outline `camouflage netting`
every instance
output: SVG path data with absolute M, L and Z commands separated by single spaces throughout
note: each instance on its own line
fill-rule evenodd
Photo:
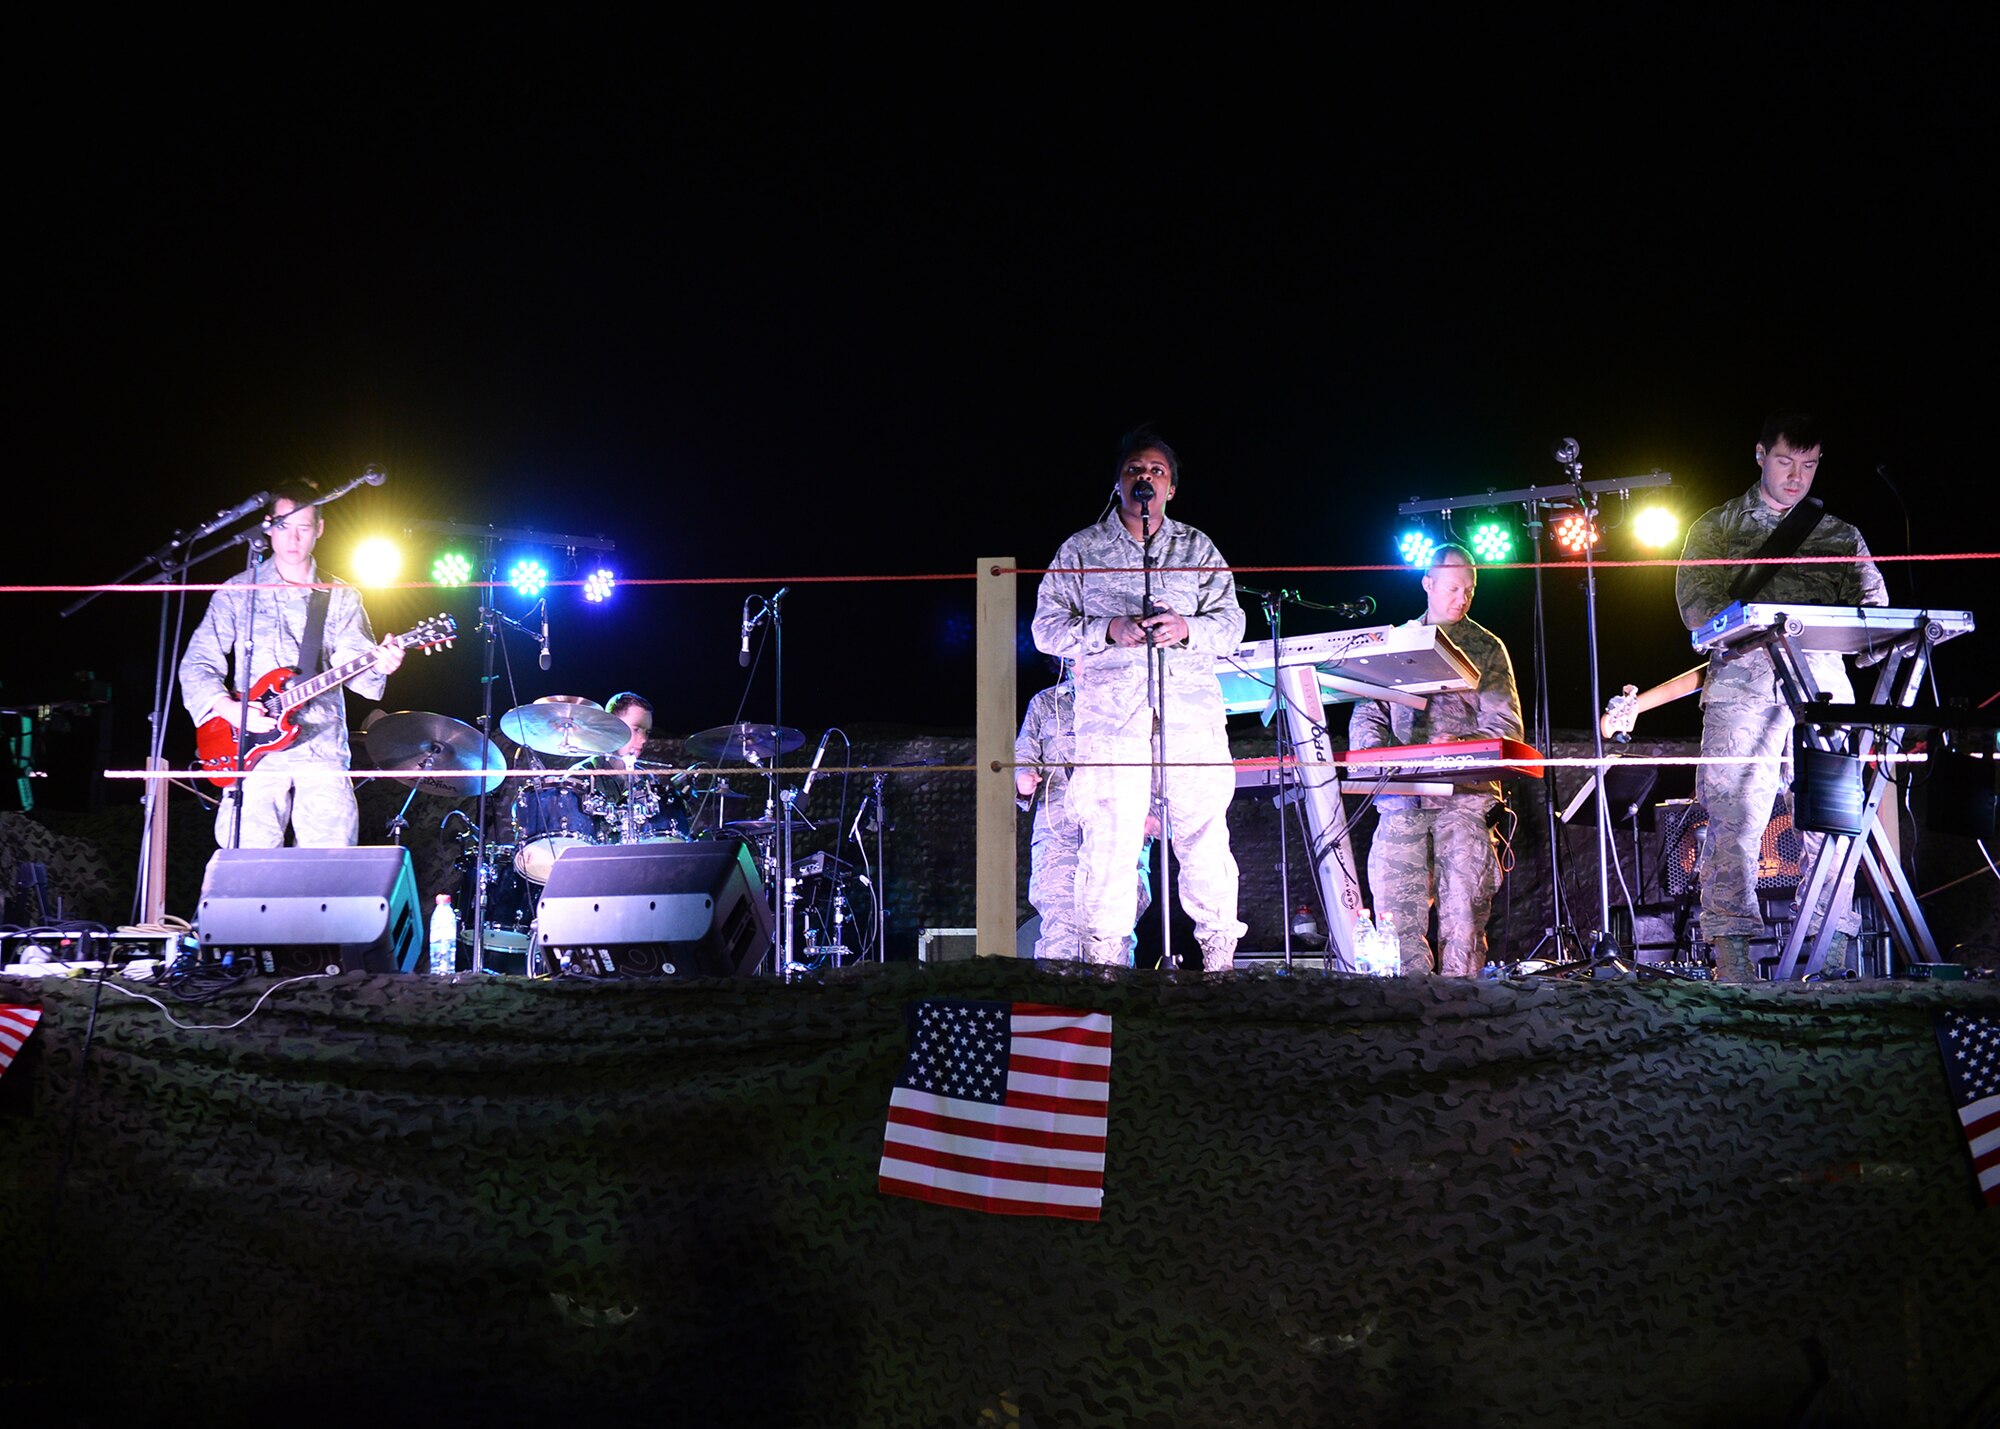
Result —
M 192 1031 L 117 991 L 87 983 L 0 980 L 0 1001 L 42 1003 L 48 1017 L 0 1088 L 0 1217 L 11 1267 L 1 1393 L 18 1423 L 523 1422 L 772 1425 L 1964 1425 L 2000 1409 L 2000 1213 L 1979 1202 L 1929 1022 L 1942 1005 L 2000 1013 L 2000 989 L 1986 983 L 1737 990 L 1688 983 L 1089 977 L 998 960 L 866 968 L 823 981 L 599 984 L 341 977 L 174 1011 Z M 993 1217 L 880 1196 L 873 1183 L 906 1002 L 925 995 L 1053 1000 L 1110 1011 L 1116 1021 L 1105 1217 L 1099 1224 Z

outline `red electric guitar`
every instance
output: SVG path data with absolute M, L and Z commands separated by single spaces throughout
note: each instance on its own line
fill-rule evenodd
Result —
M 197 762 L 213 785 L 229 786 L 267 754 L 291 745 L 299 732 L 293 712 L 304 703 L 349 681 L 375 665 L 378 646 L 296 685 L 290 683 L 298 672 L 292 667 L 278 667 L 264 674 L 250 689 L 250 701 L 278 721 L 273 730 L 249 733 L 240 768 L 237 762 L 237 729 L 218 715 L 205 721 L 197 727 Z M 382 643 L 409 650 L 451 645 L 456 638 L 456 620 L 440 613 L 407 632 L 390 637 Z

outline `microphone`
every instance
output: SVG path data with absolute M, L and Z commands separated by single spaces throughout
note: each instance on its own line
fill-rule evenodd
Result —
M 739 656 L 739 665 L 746 668 L 750 663 L 749 639 L 755 624 L 750 615 L 750 602 L 755 597 L 746 597 L 742 610 L 740 633 L 741 641 Z
M 545 597 L 542 603 L 542 621 L 540 641 L 541 646 L 539 660 L 540 667 L 544 672 L 551 668 L 551 658 L 549 646 L 549 631 L 547 602 Z
M 1155 489 L 1150 481 L 1143 478 L 1134 482 L 1132 488 L 1132 494 L 1134 499 L 1142 503 L 1148 503 L 1154 499 Z
M 1573 437 L 1564 437 L 1557 440 L 1552 446 L 1551 453 L 1554 459 L 1560 464 L 1567 466 L 1575 464 L 1580 457 L 1580 446 Z
M 386 474 L 377 466 L 370 464 L 364 471 L 361 480 L 370 486 L 380 486 L 386 481 Z
M 817 775 L 830 740 L 832 731 L 830 727 L 822 736 L 804 782 L 799 798 L 799 803 L 803 804 L 809 794 Z
M 203 538 L 217 530 L 249 515 L 270 503 L 271 497 L 269 492 L 261 492 L 225 510 L 218 512 L 216 516 L 205 522 L 187 539 L 189 544 Z
M 1364 596 L 1357 601 L 1335 602 L 1325 608 L 1341 618 L 1357 619 L 1372 615 L 1376 609 L 1376 603 L 1371 596 Z

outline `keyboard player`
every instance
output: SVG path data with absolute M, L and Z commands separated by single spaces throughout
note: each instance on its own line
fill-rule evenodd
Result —
M 1887 606 L 1886 584 L 1857 528 L 1822 512 L 1809 496 L 1823 451 L 1817 422 L 1806 414 L 1779 414 L 1768 419 L 1754 452 L 1760 479 L 1742 495 L 1704 514 L 1689 529 L 1681 560 L 1792 556 L 1850 556 L 1852 562 L 1753 566 L 1680 566 L 1676 578 L 1676 603 L 1689 630 L 1700 629 L 1734 600 L 1845 606 Z M 1698 794 L 1709 815 L 1709 847 L 1701 879 L 1701 936 L 1710 943 L 1717 981 L 1741 984 L 1752 980 L 1748 941 L 1765 930 L 1754 887 L 1762 841 L 1778 790 L 1785 785 L 1793 715 L 1778 686 L 1769 650 L 1733 652 L 1725 662 L 1712 658 L 1703 686 L 1702 757 L 1756 756 L 1754 762 L 1701 765 Z M 1829 906 L 1840 909 L 1822 972 L 1837 976 L 1845 970 L 1847 939 L 1858 929 L 1850 877 L 1844 887 L 1828 890 L 1807 931 L 1816 934 Z M 1805 654 L 1813 681 L 1837 702 L 1852 702 L 1852 688 L 1840 653 L 1823 651 Z M 1801 867 L 1810 870 L 1825 836 L 1805 834 Z
M 1383 796 L 1376 801 L 1381 817 L 1369 851 L 1367 871 L 1378 923 L 1386 912 L 1395 917 L 1405 976 L 1437 971 L 1449 976 L 1476 976 L 1486 962 L 1486 926 L 1501 874 L 1490 817 L 1499 803 L 1499 784 L 1470 785 L 1448 796 Z M 1357 701 L 1350 716 L 1349 747 L 1353 750 L 1478 738 L 1521 739 L 1523 716 L 1510 658 L 1502 641 L 1468 616 L 1477 584 L 1473 556 L 1460 545 L 1441 546 L 1421 582 L 1428 601 L 1421 623 L 1439 626 L 1480 673 L 1476 689 L 1431 694 L 1422 710 L 1371 700 Z M 1442 955 L 1435 964 L 1427 930 L 1432 902 L 1436 902 Z

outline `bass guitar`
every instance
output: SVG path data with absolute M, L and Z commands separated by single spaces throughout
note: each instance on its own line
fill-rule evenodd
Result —
M 295 712 L 300 706 L 362 674 L 377 662 L 380 645 L 294 685 L 297 670 L 290 667 L 276 667 L 259 678 L 249 691 L 249 702 L 276 720 L 274 729 L 249 732 L 239 766 L 237 728 L 219 716 L 203 721 L 196 730 L 197 764 L 206 771 L 209 782 L 219 786 L 231 785 L 267 755 L 291 745 L 299 735 Z M 381 645 L 429 651 L 432 647 L 449 646 L 456 640 L 456 619 L 442 612 L 404 633 L 388 637 Z M 240 697 L 231 691 L 231 702 L 240 702 Z

